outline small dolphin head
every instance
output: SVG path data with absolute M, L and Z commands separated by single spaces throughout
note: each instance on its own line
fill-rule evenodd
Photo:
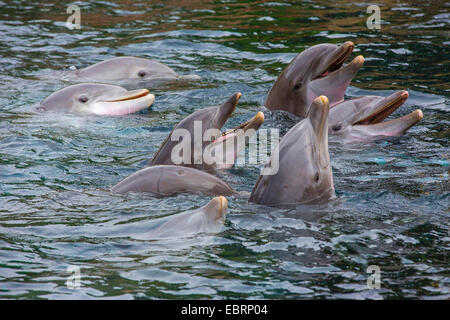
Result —
M 345 67 L 341 68 L 343 64 L 353 51 L 354 44 L 349 41 L 343 44 L 339 47 L 333 44 L 320 44 L 309 48 L 298 54 L 279 76 L 268 94 L 265 105 L 269 110 L 285 110 L 302 117 L 306 117 L 311 104 L 318 96 L 322 95 L 327 96 L 331 107 L 343 100 L 345 92 L 351 80 L 361 67 L 364 61 L 362 56 L 357 57 Z
M 202 208 L 205 216 L 204 225 L 204 232 L 213 233 L 218 233 L 222 228 L 225 222 L 226 217 L 227 213 L 228 203 L 227 199 L 223 196 L 219 196 L 214 198 L 206 205 Z
M 85 78 L 99 80 L 117 80 L 126 79 L 135 80 L 137 79 L 144 80 L 152 78 L 175 78 L 177 75 L 175 71 L 166 65 L 155 60 L 142 58 L 124 56 L 126 57 L 118 57 L 109 59 L 98 63 L 78 71 L 78 75 Z
M 342 102 L 330 110 L 329 121 L 329 134 L 331 140 L 346 143 L 369 141 L 391 136 L 396 136 L 400 135 L 422 119 L 423 115 L 421 110 L 417 110 L 405 116 L 387 121 L 383 121 L 403 104 L 408 99 L 408 92 L 403 90 L 394 93 L 387 97 L 375 96 L 364 96 Z
M 328 149 L 328 124 L 329 102 L 326 96 L 320 96 L 313 101 L 306 119 L 301 121 L 289 130 L 280 142 L 278 146 L 273 152 L 278 155 L 279 167 L 278 172 L 272 175 L 262 175 L 252 191 L 249 201 L 269 205 L 284 205 L 300 203 L 315 203 L 325 201 L 335 196 Z M 271 157 L 271 165 L 274 161 L 274 153 Z
M 119 86 L 94 83 L 83 83 L 66 87 L 53 93 L 40 103 L 41 104 L 35 108 L 39 111 L 67 112 L 82 113 L 90 113 L 100 115 L 123 115 L 133 113 L 148 107 L 153 103 L 155 98 L 153 94 L 149 94 L 148 89 L 140 89 L 129 91 Z

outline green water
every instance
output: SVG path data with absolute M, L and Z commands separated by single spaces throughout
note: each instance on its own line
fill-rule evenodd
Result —
M 66 29 L 68 1 L 0 1 L 0 213 L 0 298 L 84 299 L 101 298 L 273 298 L 277 299 L 320 298 L 378 299 L 395 298 L 449 298 L 449 89 L 449 4 L 442 1 L 379 1 L 382 22 L 380 31 L 371 31 L 366 28 L 367 4 L 338 1 L 273 2 L 227 1 L 166 1 L 162 4 L 139 1 L 111 1 L 75 2 L 81 9 L 81 30 Z M 108 188 L 146 164 L 175 124 L 196 109 L 221 103 L 238 90 L 243 94 L 235 114 L 225 126 L 230 129 L 259 110 L 271 85 L 287 63 L 305 48 L 323 42 L 340 44 L 352 40 L 356 46 L 352 58 L 362 53 L 366 62 L 347 91 L 348 97 L 371 94 L 387 95 L 396 90 L 409 90 L 410 98 L 393 116 L 401 116 L 420 107 L 425 118 L 403 136 L 395 139 L 350 146 L 329 145 L 338 200 L 321 206 L 275 209 L 247 203 L 246 197 L 229 197 L 229 212 L 224 230 L 219 234 L 161 241 L 139 240 L 157 218 L 200 207 L 209 201 L 209 197 L 186 195 L 160 199 L 139 195 L 110 195 Z M 69 83 L 41 77 L 74 66 L 80 68 L 113 57 L 124 55 L 153 58 L 165 63 L 181 74 L 196 74 L 202 77 L 201 81 L 151 89 L 157 98 L 151 110 L 124 117 L 89 118 L 70 115 L 54 117 L 30 112 L 30 107 Z M 218 172 L 220 176 L 238 191 L 251 191 L 259 175 L 259 164 Z M 378 265 L 381 271 L 381 289 L 370 289 L 366 286 L 368 265 Z M 81 288 L 67 288 L 68 266 L 79 266 L 81 274 Z

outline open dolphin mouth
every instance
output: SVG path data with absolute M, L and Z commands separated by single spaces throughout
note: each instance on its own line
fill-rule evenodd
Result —
M 364 132 L 366 136 L 379 137 L 394 136 L 398 136 L 402 134 L 417 123 L 423 119 L 423 115 L 422 110 L 418 109 L 404 116 L 387 121 L 380 122 L 373 124 L 369 125 L 355 126 L 355 128 L 361 128 Z
M 247 133 L 246 132 L 251 129 L 256 130 L 261 126 L 264 121 L 264 115 L 262 112 L 258 112 L 253 118 L 247 121 L 242 123 L 234 128 L 230 129 L 221 133 L 223 134 L 212 142 L 212 143 L 216 143 L 225 141 L 225 140 L 234 136 L 241 130 L 243 130 L 239 132 Z
M 331 60 L 328 66 L 324 71 L 319 74 L 315 79 L 322 78 L 335 71 L 336 71 L 341 68 L 344 63 L 349 57 L 353 51 L 354 47 L 354 43 L 350 41 L 346 41 L 342 46 L 340 46 L 336 53 L 336 55 L 333 60 Z
M 109 98 L 102 100 L 96 102 L 91 111 L 96 114 L 101 115 L 124 115 L 134 113 L 143 109 L 150 107 L 153 103 L 155 99 L 154 95 L 149 93 L 148 89 L 138 89 L 136 90 L 128 91 Z
M 407 100 L 409 95 L 407 91 L 401 91 L 382 100 L 379 106 L 368 115 L 361 119 L 355 122 L 354 125 L 367 125 L 379 123 L 386 119 L 390 115 L 397 109 Z
M 262 112 L 258 112 L 253 118 L 239 125 L 232 129 L 225 131 L 221 135 L 206 146 L 205 151 L 206 157 L 212 156 L 210 163 L 214 161 L 216 168 L 229 168 L 233 166 L 238 155 L 245 147 L 247 141 L 246 137 L 250 138 L 261 125 L 264 121 L 264 115 Z
M 360 55 L 356 57 L 350 62 L 347 65 L 343 66 L 344 63 L 349 57 L 353 51 L 354 45 L 350 40 L 339 47 L 330 59 L 325 68 L 311 81 L 308 94 L 309 101 L 312 101 L 319 96 L 322 95 L 326 96 L 329 100 L 330 109 L 331 108 L 344 101 L 344 96 L 348 86 L 353 78 L 362 66 L 364 62 L 364 58 Z

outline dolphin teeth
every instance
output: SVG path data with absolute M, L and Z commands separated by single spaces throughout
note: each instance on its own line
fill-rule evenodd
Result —
M 338 70 L 343 66 L 344 62 L 348 59 L 354 48 L 354 44 L 350 42 L 349 43 L 346 47 L 348 47 L 333 61 L 332 61 L 330 65 L 321 73 L 314 79 L 318 79 L 324 77 L 333 72 Z
M 354 123 L 354 125 L 364 125 L 375 124 L 381 122 L 385 119 L 397 109 L 406 101 L 408 97 L 408 93 L 406 91 L 400 95 L 400 96 L 379 108 L 369 115 L 362 119 Z
M 222 136 L 229 135 L 227 134 L 233 133 L 240 129 L 242 129 L 250 123 L 253 119 L 251 119 L 243 123 L 232 129 L 230 129 L 222 133 Z

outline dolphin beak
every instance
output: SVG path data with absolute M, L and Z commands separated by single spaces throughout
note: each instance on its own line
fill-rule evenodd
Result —
M 344 100 L 344 96 L 347 88 L 353 78 L 362 66 L 364 62 L 364 57 L 360 55 L 353 59 L 350 63 L 343 67 L 329 73 L 324 76 L 314 79 L 311 83 L 310 88 L 311 92 L 310 95 L 314 96 L 318 96 L 321 94 L 325 96 L 329 99 L 330 108 L 340 103 Z
M 337 49 L 334 55 L 331 60 L 327 65 L 326 69 L 320 73 L 318 77 L 317 78 L 326 76 L 330 73 L 335 71 L 341 68 L 344 62 L 346 61 L 353 51 L 354 47 L 354 43 L 350 41 L 347 41 Z
M 263 123 L 264 121 L 264 115 L 262 112 L 258 112 L 253 118 L 243 123 L 232 129 L 225 132 L 205 147 L 205 154 L 211 155 L 213 154 L 217 155 L 216 162 L 216 168 L 229 168 L 233 166 L 240 152 L 245 148 L 247 141 L 246 137 L 250 138 Z
M 225 218 L 227 211 L 228 203 L 227 199 L 223 196 L 219 196 L 218 198 L 220 203 L 220 207 L 219 209 L 217 218 L 220 219 L 222 218 L 223 219 Z
M 154 95 L 149 93 L 148 89 L 136 89 L 138 90 L 126 91 L 125 93 L 121 93 L 109 98 L 106 100 L 102 100 L 95 103 L 92 108 L 92 112 L 99 115 L 124 115 L 134 113 L 143 109 L 150 107 L 153 103 L 155 99 Z
M 264 120 L 264 115 L 262 112 L 258 112 L 253 118 L 239 125 L 234 128 L 222 133 L 222 140 L 224 140 L 229 137 L 234 133 L 241 129 L 245 132 L 244 133 L 251 129 L 256 130 L 263 124 Z M 218 142 L 219 139 L 217 139 L 213 142 Z
M 403 104 L 407 100 L 409 95 L 407 91 L 398 91 L 391 95 L 378 102 L 375 106 L 370 108 L 369 115 L 366 111 L 362 118 L 354 122 L 354 125 L 366 125 L 375 124 L 381 122 L 385 119 Z
M 318 137 L 320 154 L 322 154 L 322 151 L 326 150 L 328 153 L 328 123 L 329 105 L 329 101 L 327 97 L 325 96 L 321 96 L 317 99 L 320 99 L 321 103 L 321 115 L 319 127 Z M 320 160 L 322 160 L 322 155 Z M 320 163 L 323 165 L 325 164 Z
M 217 113 L 215 117 L 218 125 L 218 129 L 221 129 L 222 127 L 228 119 L 232 114 L 236 108 L 239 100 L 242 94 L 240 92 L 236 92 L 238 93 L 233 94 L 227 101 L 218 108 Z
M 314 100 L 311 106 L 308 116 L 312 126 L 317 138 L 317 143 L 319 151 L 319 161 L 320 165 L 324 168 L 329 165 L 328 140 L 328 125 L 329 103 L 329 99 L 325 96 L 320 96 Z
M 103 100 L 103 101 L 108 102 L 115 102 L 131 100 L 139 98 L 145 96 L 149 94 L 149 90 L 145 89 L 136 89 L 138 90 L 133 90 L 122 93 L 107 100 Z
M 375 124 L 367 125 L 357 125 L 353 127 L 355 128 L 363 130 L 366 134 L 370 134 L 372 136 L 397 136 L 402 134 L 414 125 L 423 119 L 423 115 L 422 110 L 418 109 L 405 116 L 387 121 L 381 122 Z
M 226 217 L 228 205 L 228 203 L 227 199 L 223 196 L 219 196 L 214 198 L 205 206 L 210 217 L 216 220 L 219 220 L 224 221 Z

